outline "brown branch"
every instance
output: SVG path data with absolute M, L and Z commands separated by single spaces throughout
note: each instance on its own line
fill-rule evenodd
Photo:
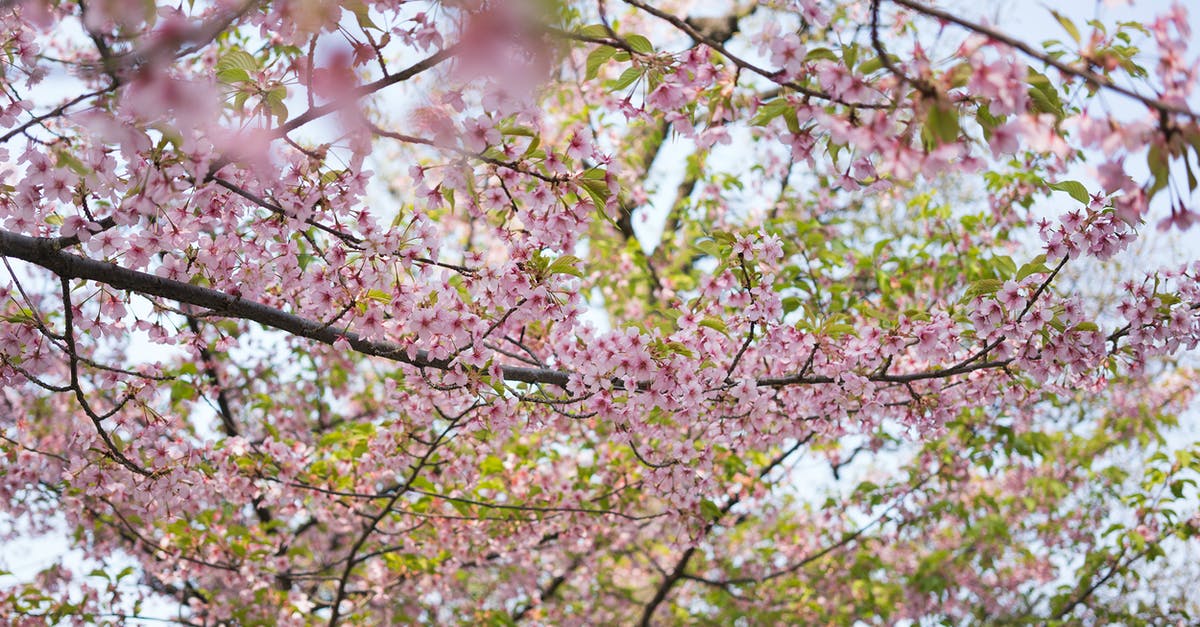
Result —
M 165 298 L 210 310 L 215 314 L 248 320 L 298 336 L 331 345 L 343 338 L 357 352 L 419 367 L 446 371 L 454 367 L 448 359 L 432 359 L 425 350 L 418 351 L 410 358 L 406 347 L 390 342 L 364 339 L 354 332 L 334 329 L 325 324 L 256 302 L 216 290 L 121 267 L 113 264 L 68 253 L 57 248 L 55 238 L 35 238 L 0 230 L 0 256 L 18 258 L 50 270 L 59 276 L 96 281 L 118 289 Z M 532 383 L 540 383 L 565 387 L 571 373 L 554 369 L 510 366 L 501 366 L 505 380 Z
M 451 57 L 457 52 L 457 45 L 452 45 L 437 52 L 399 72 L 360 86 L 336 101 L 311 108 L 275 129 L 275 134 L 279 136 L 287 134 L 308 123 L 340 109 L 356 101 L 397 83 L 403 82 L 438 65 Z
M 399 72 L 360 86 L 337 100 L 318 106 L 312 107 L 271 131 L 275 139 L 281 138 L 300 127 L 352 104 L 362 98 L 373 94 L 387 87 L 407 80 L 436 66 L 453 56 L 457 49 L 457 45 L 445 48 Z M 234 161 L 228 157 L 221 157 L 211 164 L 206 175 L 198 178 L 205 181 L 211 179 L 223 168 Z
M 0 143 L 4 143 L 16 136 L 24 132 L 33 126 L 37 125 L 49 119 L 63 115 L 67 109 L 89 98 L 104 94 L 114 89 L 113 85 L 102 89 L 82 94 L 63 103 L 57 107 L 44 114 L 33 117 L 25 123 L 17 127 L 0 137 Z
M 374 534 L 379 523 L 391 512 L 394 505 L 399 498 L 407 493 L 422 471 L 429 463 L 432 456 L 449 434 L 467 414 L 478 408 L 479 404 L 474 404 L 449 420 L 449 424 L 428 447 L 425 453 L 417 462 L 402 487 L 396 490 L 379 512 L 371 517 L 345 558 L 345 566 L 338 581 L 336 596 L 331 604 L 331 615 L 328 623 L 329 627 L 336 627 L 340 621 L 342 603 L 346 597 L 349 578 L 355 566 L 368 558 L 364 556 L 356 557 L 370 536 Z M 439 409 L 438 413 L 446 417 Z
M 575 557 L 563 572 L 552 579 L 545 588 L 539 590 L 536 604 L 533 599 L 512 615 L 512 621 L 517 622 L 523 619 L 536 605 L 540 605 L 553 598 L 561 587 L 576 570 L 582 565 L 584 561 L 582 557 Z
M 114 264 L 68 253 L 60 249 L 58 238 L 36 238 L 0 230 L 0 256 L 18 258 L 50 270 L 59 276 L 96 281 L 114 288 L 169 299 L 210 310 L 213 314 L 247 320 L 329 345 L 343 339 L 357 352 L 423 368 L 445 371 L 456 367 L 451 359 L 435 359 L 422 349 L 409 356 L 408 348 L 392 342 L 366 339 L 351 331 L 335 329 L 329 325 L 217 290 L 121 267 Z M 1002 368 L 1012 363 L 1014 358 L 978 361 L 983 351 L 962 362 L 947 368 L 901 374 L 873 373 L 866 378 L 874 382 L 899 383 L 956 376 L 980 370 Z M 502 378 L 509 381 L 552 385 L 565 388 L 573 372 L 556 369 L 501 365 Z M 836 383 L 833 377 L 812 375 L 803 371 L 791 375 L 757 378 L 757 386 L 772 387 L 799 384 L 804 385 Z M 649 382 L 639 382 L 638 389 L 649 388 Z M 624 387 L 623 382 L 616 380 L 613 385 Z
M 1120 563 L 1128 551 L 1128 547 L 1122 548 L 1105 574 L 1095 580 L 1088 586 L 1082 589 L 1052 616 L 1056 620 L 1062 620 L 1078 606 L 1085 601 L 1123 569 L 1142 558 L 1158 545 L 1154 543 L 1147 543 L 1146 548 L 1131 556 L 1124 566 Z
M 280 206 L 265 199 L 223 178 L 216 176 L 210 176 L 209 180 L 256 205 L 266 209 L 278 215 L 286 217 L 292 217 L 287 211 Z M 332 235 L 350 246 L 356 248 L 361 248 L 362 240 L 356 236 L 346 233 L 335 228 L 321 223 L 311 217 L 305 220 L 306 224 Z
M 193 316 L 188 315 L 187 320 L 189 328 L 196 337 L 199 344 L 199 354 L 206 374 L 215 390 L 218 413 L 224 430 L 227 436 L 233 437 L 239 435 L 239 430 L 235 421 L 228 397 L 220 378 L 215 359 L 204 340 L 198 320 Z
M 739 67 L 806 96 L 819 99 L 854 108 L 878 109 L 888 107 L 884 104 L 848 101 L 818 89 L 811 88 L 792 81 L 782 80 L 779 71 L 770 71 L 747 61 L 729 51 L 724 45 L 706 36 L 685 20 L 654 7 L 640 0 L 624 0 L 625 3 L 648 13 L 671 24 L 685 33 L 695 41 L 714 49 Z
M 897 4 L 917 12 L 980 34 L 1010 47 L 1066 74 L 1078 77 L 1104 88 L 1134 99 L 1162 113 L 1173 113 L 1185 116 L 1195 120 L 1200 120 L 1200 114 L 1182 105 L 1169 102 L 1139 93 L 1116 83 L 1109 78 L 1086 67 L 1075 67 L 1045 53 L 1037 51 L 1027 44 L 996 29 L 970 21 L 938 8 L 913 0 L 891 0 Z
M 868 523 L 851 532 L 844 534 L 838 541 L 828 545 L 790 565 L 757 577 L 740 577 L 717 580 L 690 575 L 686 577 L 706 584 L 721 587 L 736 585 L 756 584 L 778 578 L 787 574 L 793 573 L 807 565 L 829 554 L 854 542 L 872 528 L 886 520 L 890 513 L 903 503 L 904 498 L 914 493 L 938 474 L 932 473 L 927 475 L 919 482 L 901 495 L 877 516 Z
M 871 0 L 870 41 L 882 66 L 904 83 L 911 84 L 927 98 L 932 99 L 937 99 L 939 93 L 926 81 L 912 78 L 896 65 L 885 48 L 879 34 L 880 9 L 882 0 Z
M 667 574 L 656 590 L 654 595 L 645 606 L 639 623 L 640 627 L 648 627 L 658 606 L 664 601 L 671 590 L 679 581 L 685 578 L 686 569 L 698 546 L 698 542 L 690 547 L 681 554 L 671 572 Z M 816 432 L 812 432 L 808 436 L 797 441 L 790 447 L 761 469 L 757 475 L 760 480 L 769 474 L 802 446 L 812 439 Z M 701 535 L 706 537 L 719 520 L 741 501 L 746 492 L 742 492 L 728 500 L 720 509 L 720 516 L 708 522 Z
M 59 275 L 64 311 L 64 336 L 68 361 L 70 381 L 69 386 L 81 408 L 92 422 L 105 447 L 106 456 L 112 459 L 128 470 L 144 477 L 152 477 L 156 474 L 139 466 L 122 452 L 103 425 L 103 422 L 121 410 L 132 397 L 129 393 L 109 411 L 100 415 L 93 409 L 84 392 L 79 378 L 79 359 L 74 330 L 74 307 L 70 294 L 70 282 L 67 276 Z
M 507 161 L 486 155 L 481 152 L 475 152 L 455 146 L 437 142 L 429 139 L 387 130 L 367 120 L 363 120 L 374 134 L 404 143 L 423 145 L 452 152 L 466 158 L 474 159 L 492 165 L 508 169 L 537 178 L 551 184 L 560 184 L 570 180 L 569 176 L 548 175 L 526 166 L 520 162 L 512 161 Z

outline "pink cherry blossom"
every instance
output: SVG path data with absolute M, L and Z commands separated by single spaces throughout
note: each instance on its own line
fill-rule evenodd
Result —
M 1188 425 L 1200 335 L 1200 264 L 1156 233 L 1195 226 L 1196 62 L 1185 4 L 1131 22 L 1105 14 L 1046 13 L 1066 34 L 1048 42 L 947 2 L 818 0 L 710 4 L 662 1 L 536 3 L 483 1 L 190 3 L 14 3 L 0 19 L 0 257 L 0 491 L 7 546 L 53 533 L 72 553 L 0 578 L 2 623 L 368 624 L 853 624 L 860 622 L 1140 623 L 1185 607 L 1193 576 L 1172 564 L 1200 534 L 1192 515 L 1200 463 Z

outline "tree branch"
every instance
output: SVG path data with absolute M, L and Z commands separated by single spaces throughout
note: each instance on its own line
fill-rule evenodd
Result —
M 165 298 L 211 310 L 217 314 L 253 321 L 266 326 L 330 345 L 343 338 L 358 352 L 424 368 L 449 371 L 455 365 L 449 360 L 431 358 L 425 350 L 417 351 L 410 357 L 406 347 L 391 342 L 368 340 L 351 331 L 345 331 L 275 308 L 216 290 L 121 267 L 113 264 L 68 253 L 59 249 L 55 238 L 35 238 L 0 230 L 0 256 L 18 258 L 50 270 L 59 276 L 96 281 L 118 289 Z M 570 375 L 564 371 L 542 368 L 501 366 L 505 380 L 532 383 L 541 383 L 565 387 Z
M 1027 44 L 1015 38 L 990 27 L 970 21 L 943 10 L 912 0 L 891 0 L 897 4 L 917 12 L 986 36 L 995 41 L 1002 43 L 1066 74 L 1082 78 L 1099 86 L 1134 99 L 1160 112 L 1173 113 L 1185 116 L 1195 120 L 1200 120 L 1200 114 L 1184 106 L 1141 94 L 1129 88 L 1119 85 L 1107 77 L 1085 67 L 1075 67 L 1045 53 L 1037 51 Z

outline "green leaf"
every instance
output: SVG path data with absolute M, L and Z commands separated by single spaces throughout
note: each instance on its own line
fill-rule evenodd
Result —
M 282 102 L 277 102 L 268 100 L 268 104 L 270 112 L 274 116 L 281 122 L 287 119 L 289 114 L 286 105 Z
M 856 328 L 850 324 L 838 322 L 840 323 L 828 324 L 823 327 L 824 331 L 831 336 L 836 338 L 855 334 Z
M 618 49 L 607 46 L 599 46 L 589 54 L 586 61 L 586 80 L 592 80 L 598 75 L 600 67 L 606 62 L 611 59 Z
M 698 241 L 695 246 L 698 250 L 716 259 L 722 259 L 724 255 L 721 244 L 712 239 L 705 238 Z
M 937 145 L 956 142 L 961 130 L 957 112 L 951 107 L 946 107 L 939 104 L 930 108 L 927 113 L 925 128 L 929 130 L 931 136 Z
M 992 114 L 986 103 L 979 106 L 976 112 L 976 120 L 983 128 L 986 138 L 990 139 L 994 129 L 1002 123 L 1003 119 Z
M 229 67 L 217 72 L 216 76 L 218 80 L 223 83 L 232 84 L 241 83 L 250 81 L 250 75 L 246 70 L 238 67 Z
M 752 117 L 749 123 L 753 126 L 763 126 L 767 124 L 772 120 L 782 115 L 789 110 L 794 110 L 793 105 L 785 98 L 779 97 L 766 102 L 759 107 L 754 117 Z
M 968 298 L 990 294 L 997 292 L 1003 286 L 1003 281 L 996 279 L 983 279 L 973 282 L 967 289 L 964 295 Z
M 998 276 L 1003 277 L 1009 277 L 1016 273 L 1017 269 L 1015 263 L 1011 257 L 1001 255 L 994 258 L 993 262 Z
M 1027 74 L 1027 81 L 1030 86 L 1029 95 L 1034 104 L 1034 108 L 1040 112 L 1051 113 L 1060 119 L 1064 116 L 1063 104 L 1055 87 L 1049 78 L 1037 71 L 1030 68 Z
M 848 68 L 852 68 L 856 65 L 860 47 L 852 43 L 842 48 L 842 57 L 844 65 Z
M 655 51 L 652 44 L 645 36 L 635 34 L 626 36 L 625 39 L 633 50 L 642 54 L 651 54 Z
M 1051 113 L 1057 115 L 1061 115 L 1061 109 L 1056 106 L 1041 90 L 1031 88 L 1028 93 L 1034 105 L 1034 109 L 1040 113 Z
M 1161 144 L 1156 142 L 1151 144 L 1147 154 L 1147 164 L 1150 171 L 1153 176 L 1153 181 L 1147 192 L 1147 196 L 1152 198 L 1160 191 L 1165 188 L 1169 180 L 1169 169 L 1168 158 L 1162 148 Z
M 84 176 L 91 172 L 86 165 L 72 154 L 64 150 L 60 150 L 56 152 L 57 161 L 57 165 L 61 167 L 65 166 L 77 174 Z
M 504 470 L 504 466 L 503 462 L 500 458 L 493 455 L 488 455 L 482 462 L 480 466 L 481 473 L 485 475 L 493 475 L 501 472 Z
M 1067 180 L 1050 184 L 1049 187 L 1054 190 L 1066 192 L 1074 199 L 1086 205 L 1090 202 L 1090 195 L 1086 188 L 1082 183 L 1072 180 Z
M 789 131 L 794 135 L 798 135 L 801 131 L 801 129 L 796 111 L 794 108 L 789 107 L 783 111 L 783 117 Z M 741 189 L 740 182 L 735 180 L 734 183 L 738 183 L 739 185 L 738 189 Z
M 576 31 L 580 36 L 596 38 L 609 36 L 608 29 L 602 24 L 590 24 L 580 28 Z
M 644 67 L 632 66 L 623 71 L 621 75 L 616 80 L 612 82 L 611 87 L 614 90 L 621 90 L 627 88 L 644 75 Z
M 1041 274 L 1046 274 L 1050 272 L 1050 268 L 1045 263 L 1045 255 L 1040 255 L 1033 260 L 1021 266 L 1016 275 L 1016 280 L 1020 281 L 1029 276 L 1036 273 Z
M 254 72 L 259 69 L 258 61 L 250 54 L 240 49 L 236 49 L 228 52 L 219 59 L 215 67 L 218 72 L 227 69 L 241 69 L 248 73 Z
M 723 334 L 728 335 L 728 326 L 721 320 L 714 317 L 706 317 L 698 324 L 701 326 L 713 329 Z
M 596 168 L 587 171 L 580 177 L 579 182 L 580 186 L 584 188 L 585 192 L 589 195 L 597 209 L 602 209 L 606 206 L 606 202 L 611 193 L 606 180 L 606 174 L 604 170 Z
M 536 137 L 536 132 L 532 129 L 526 126 L 505 123 L 500 125 L 497 127 L 504 136 L 519 136 L 532 138 Z
M 547 270 L 549 274 L 567 274 L 582 278 L 584 273 L 576 266 L 582 261 L 579 258 L 571 255 L 565 255 L 557 258 L 548 266 Z
M 372 289 L 367 292 L 367 298 L 383 303 L 390 303 L 392 300 L 392 296 L 386 292 L 378 289 Z
M 805 57 L 807 61 L 814 61 L 822 59 L 832 61 L 837 61 L 839 60 L 837 56 L 831 49 L 823 47 L 818 47 L 808 51 Z
M 683 344 L 681 342 L 671 341 L 663 344 L 664 349 L 671 353 L 682 355 L 686 357 L 694 357 L 694 353 Z
M 376 30 L 381 30 L 371 19 L 369 15 L 369 9 L 365 2 L 361 0 L 349 0 L 341 5 L 346 9 L 352 12 L 356 17 L 359 26 L 365 29 L 369 28 Z
M 1050 12 L 1073 40 L 1078 44 L 1081 40 L 1079 30 L 1071 20 L 1057 11 L 1051 10 Z

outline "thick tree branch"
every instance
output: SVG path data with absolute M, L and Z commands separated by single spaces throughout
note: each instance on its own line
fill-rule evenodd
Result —
M 445 371 L 457 367 L 452 359 L 433 359 L 424 349 L 410 353 L 408 348 L 392 342 L 366 339 L 351 331 L 344 330 L 263 304 L 216 290 L 125 268 L 63 251 L 57 238 L 35 238 L 0 230 L 0 256 L 18 258 L 50 270 L 61 277 L 91 280 L 122 290 L 169 299 L 210 310 L 219 315 L 248 320 L 298 336 L 331 345 L 343 339 L 357 352 L 419 367 Z M 1013 362 L 1014 358 L 980 361 L 984 350 L 963 361 L 947 368 L 899 374 L 877 372 L 866 376 L 871 382 L 902 383 L 967 374 L 978 370 L 1003 368 Z M 565 388 L 573 373 L 559 369 L 504 365 L 499 368 L 506 381 L 547 384 Z M 837 383 L 837 378 L 810 374 L 803 372 L 791 375 L 757 378 L 757 386 L 770 387 Z
M 407 348 L 391 342 L 368 340 L 351 331 L 344 331 L 288 312 L 212 289 L 169 279 L 68 253 L 57 248 L 57 241 L 49 238 L 34 238 L 0 230 L 0 256 L 18 258 L 50 270 L 59 276 L 96 281 L 118 289 L 165 298 L 210 310 L 220 315 L 253 321 L 269 327 L 330 345 L 343 338 L 358 352 L 424 368 L 448 370 L 455 366 L 448 360 L 431 358 L 426 351 L 417 351 L 410 357 Z M 502 371 L 506 380 L 531 383 L 541 383 L 566 387 L 570 373 L 553 369 L 503 366 Z

